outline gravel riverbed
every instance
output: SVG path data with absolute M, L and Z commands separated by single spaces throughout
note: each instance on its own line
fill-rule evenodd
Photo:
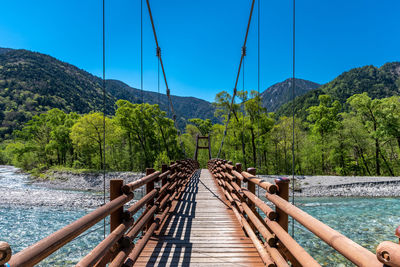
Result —
M 35 207 L 45 206 L 54 207 L 77 208 L 94 208 L 100 206 L 103 202 L 103 173 L 97 173 L 51 172 L 51 179 L 34 179 L 28 175 L 11 166 L 0 166 L 0 175 L 2 175 L 0 186 L 0 205 L 13 206 L 17 205 Z M 296 196 L 303 197 L 400 197 L 400 177 L 365 177 L 343 176 L 301 176 L 295 181 Z M 109 181 L 112 179 L 123 179 L 125 184 L 143 177 L 143 173 L 127 172 L 111 172 L 106 174 L 106 195 L 108 199 L 108 193 Z M 263 179 L 273 183 L 275 179 L 283 176 L 261 176 Z
M 90 209 L 98 207 L 103 204 L 103 176 L 101 173 L 97 174 L 76 174 L 69 172 L 55 172 L 49 180 L 35 179 L 12 166 L 0 166 L 0 206 L 48 207 L 68 209 Z M 143 176 L 143 174 L 137 173 L 108 173 L 106 176 L 106 202 L 108 198 L 109 182 L 110 179 L 124 179 L 124 183 L 128 183 L 137 179 Z
M 295 185 L 295 190 L 296 196 L 309 197 L 400 197 L 400 177 L 387 177 L 353 176 L 296 176 Z M 260 176 L 265 180 L 273 183 L 276 178 L 285 177 L 286 176 Z M 291 178 L 291 175 L 286 177 Z

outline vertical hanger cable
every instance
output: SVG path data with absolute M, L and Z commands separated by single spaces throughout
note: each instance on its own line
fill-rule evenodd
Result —
M 293 57 L 292 62 L 293 66 L 292 72 L 293 76 L 292 81 L 292 204 L 295 205 L 295 195 L 294 191 L 295 183 L 295 0 L 293 0 Z M 292 217 L 292 235 L 294 238 L 294 220 Z
M 106 177 L 105 179 L 106 173 L 105 167 L 106 159 L 106 142 L 105 140 L 106 136 L 105 129 L 106 125 L 105 121 L 106 105 L 106 94 L 105 73 L 105 0 L 103 0 L 102 3 L 102 65 L 103 63 L 102 70 L 102 78 L 103 100 L 103 160 L 102 164 L 103 170 L 103 205 L 105 205 L 106 199 L 106 188 L 105 183 Z M 106 230 L 106 221 L 104 218 L 103 222 L 104 222 L 103 233 L 103 237 L 105 240 Z

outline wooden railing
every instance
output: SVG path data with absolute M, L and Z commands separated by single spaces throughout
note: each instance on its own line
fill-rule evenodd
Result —
M 145 177 L 123 186 L 123 180 L 110 180 L 110 201 L 104 205 L 16 254 L 11 256 L 10 246 L 4 242 L 0 242 L 0 266 L 34 266 L 57 250 L 65 245 L 103 219 L 110 215 L 110 234 L 93 249 L 90 253 L 80 260 L 76 266 L 111 266 L 133 266 L 138 256 L 152 235 L 164 221 L 171 207 L 171 201 L 180 198 L 186 184 L 198 167 L 198 163 L 190 159 L 175 162 L 171 166 L 163 165 L 161 172 L 148 169 Z M 142 186 L 146 186 L 146 195 L 124 210 L 124 205 L 134 198 L 133 191 Z M 143 206 L 145 209 L 136 222 L 133 217 Z M 143 229 L 145 233 L 134 243 Z M 155 184 L 161 180 L 161 186 L 156 188 Z
M 288 233 L 288 216 L 290 216 L 357 266 L 381 266 L 385 264 L 389 266 L 400 266 L 400 245 L 389 242 L 383 242 L 377 249 L 377 256 L 372 253 L 330 227 L 309 215 L 289 202 L 289 179 L 276 179 L 274 185 L 256 176 L 256 169 L 250 168 L 246 171 L 242 170 L 241 164 L 234 165 L 230 162 L 220 159 L 213 159 L 208 162 L 208 168 L 218 183 L 226 197 L 236 217 L 256 247 L 266 266 L 288 266 L 289 261 L 292 266 L 321 266 L 318 262 L 307 253 Z M 269 205 L 256 196 L 256 185 L 266 191 L 265 197 L 271 204 L 275 205 L 275 210 L 271 209 Z M 398 235 L 400 238 L 400 228 L 398 228 Z M 256 207 L 261 211 L 259 213 Z
M 399 243 L 397 244 L 389 241 L 385 241 L 379 244 L 376 251 L 377 251 L 377 256 L 380 262 L 384 263 L 386 266 L 399 267 L 400 267 L 400 230 L 400 226 L 396 229 L 395 233 L 395 237 L 399 238 Z

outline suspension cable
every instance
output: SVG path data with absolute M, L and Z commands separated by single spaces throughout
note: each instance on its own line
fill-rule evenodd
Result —
M 293 74 L 292 85 L 292 204 L 295 205 L 295 201 L 294 199 L 295 195 L 294 191 L 295 181 L 295 147 L 295 95 L 295 0 L 293 0 L 293 60 L 292 58 L 293 63 L 292 76 Z M 292 217 L 292 235 L 294 238 L 294 220 Z
M 173 105 L 170 93 L 170 90 L 168 86 L 166 75 L 162 59 L 161 53 L 160 53 L 158 58 L 160 63 L 165 83 L 166 87 L 166 92 L 168 99 L 169 103 L 169 107 L 171 110 L 172 116 L 174 123 L 175 128 L 176 128 L 178 133 L 178 137 L 182 151 L 186 158 L 186 154 L 181 138 L 181 134 L 176 121 L 176 116 Z M 157 37 L 156 31 L 152 14 L 150 5 L 149 0 L 146 0 L 147 5 L 152 27 L 154 37 L 157 49 L 161 49 L 160 48 Z
M 160 110 L 160 64 L 158 58 L 159 58 L 161 54 L 161 50 L 158 46 L 158 48 L 156 48 L 157 66 L 157 93 L 158 91 L 157 100 L 158 107 Z M 160 139 L 158 139 L 158 150 L 161 151 Z M 160 127 L 160 132 L 161 130 L 161 124 Z
M 258 9 L 257 7 L 258 15 L 257 38 L 257 55 L 258 59 L 257 66 L 257 105 L 258 109 L 257 126 L 257 137 L 259 140 L 260 136 L 260 115 L 261 117 L 260 110 L 261 101 L 260 94 L 260 1 L 262 0 L 258 0 Z M 259 169 L 260 166 L 261 168 L 261 162 L 259 158 L 259 150 L 257 145 L 256 148 L 256 158 L 257 158 L 255 163 Z
M 157 80 L 158 96 L 158 104 L 160 108 L 160 61 L 158 59 L 161 55 L 161 48 L 159 47 L 157 48 L 156 48 L 157 64 L 158 67 L 157 72 Z
M 144 87 L 143 68 L 143 0 L 140 0 L 140 63 L 141 83 L 141 110 L 142 114 L 144 112 L 143 108 L 144 104 Z M 140 178 L 144 177 L 145 175 L 146 163 L 143 163 L 141 170 L 142 170 L 141 173 Z M 142 131 L 144 130 L 142 129 L 141 129 Z
M 244 133 L 245 135 L 245 104 L 244 106 L 245 100 L 245 59 L 243 59 L 242 65 L 243 63 L 242 74 L 243 84 L 242 101 L 242 105 L 241 103 L 242 109 L 242 115 L 243 113 L 242 122 L 242 145 L 243 163 L 246 169 L 247 165 L 244 142 L 245 140 Z M 246 47 L 243 47 L 243 49 L 242 54 L 243 52 L 246 56 Z
M 144 104 L 143 79 L 143 0 L 140 0 L 141 3 L 140 8 L 140 38 L 141 46 L 140 44 L 141 62 L 140 60 L 141 68 L 140 66 L 141 72 L 141 97 L 142 103 L 140 104 Z
M 245 55 L 243 52 L 242 53 L 237 74 L 234 88 L 229 110 L 228 113 L 227 121 L 225 125 L 225 129 L 224 132 L 220 146 L 218 153 L 217 158 L 219 158 L 224 142 L 224 140 L 226 136 L 229 122 L 231 117 L 231 113 L 233 112 L 234 100 L 237 93 L 237 86 L 241 69 L 243 59 Z M 252 17 L 255 0 L 253 0 L 251 6 L 249 18 L 248 22 L 245 36 L 244 43 L 242 47 L 242 51 L 246 46 L 248 34 Z
M 168 86 L 166 75 L 162 59 L 161 53 L 160 53 L 158 58 L 161 65 L 162 70 L 165 83 L 166 87 L 166 91 L 169 102 L 169 105 L 173 114 L 175 115 L 173 106 L 170 95 L 170 90 Z M 157 36 L 153 18 L 150 5 L 149 0 L 146 0 L 147 5 L 150 18 L 152 27 L 153 33 L 155 40 L 157 50 L 158 49 L 160 49 Z
M 106 105 L 106 94 L 105 73 L 105 0 L 103 0 L 102 3 L 102 19 L 103 17 L 102 24 L 102 64 L 103 62 L 102 71 L 102 78 L 103 100 L 103 163 L 102 161 L 103 169 L 103 205 L 105 205 L 106 199 L 106 189 L 105 180 L 106 172 L 105 168 L 106 159 L 105 161 L 106 156 L 106 152 L 105 150 L 106 146 L 106 142 L 105 140 L 106 136 L 105 129 L 106 125 L 105 121 Z M 103 237 L 105 240 L 106 230 L 106 222 L 104 218 L 103 233 Z

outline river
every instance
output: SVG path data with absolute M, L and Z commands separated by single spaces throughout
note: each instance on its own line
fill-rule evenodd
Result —
M 28 176 L 19 172 L 16 168 L 9 166 L 0 166 L 0 193 L 3 197 L 0 201 L 0 240 L 8 242 L 15 253 L 36 242 L 73 221 L 88 213 L 101 203 L 101 195 L 92 192 L 57 190 L 45 188 L 31 184 Z M 296 205 L 313 216 L 375 253 L 375 248 L 381 241 L 388 240 L 397 242 L 394 233 L 395 229 L 400 223 L 400 198 L 296 198 Z M 80 236 L 42 262 L 39 266 L 71 266 L 95 247 L 103 237 L 103 221 Z M 354 266 L 301 226 L 295 223 L 295 239 L 319 262 L 324 266 Z

